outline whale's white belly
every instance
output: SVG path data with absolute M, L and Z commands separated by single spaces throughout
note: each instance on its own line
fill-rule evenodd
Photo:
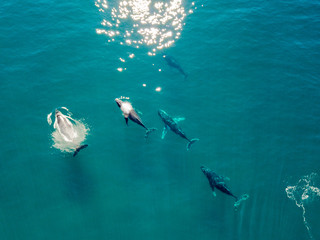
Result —
M 77 134 L 73 127 L 72 123 L 66 118 L 66 117 L 58 115 L 56 119 L 55 126 L 58 130 L 61 135 L 65 141 L 72 142 L 77 136 Z
M 127 117 L 133 109 L 132 105 L 130 104 L 132 103 L 127 102 L 123 102 L 121 106 L 121 109 L 125 117 Z

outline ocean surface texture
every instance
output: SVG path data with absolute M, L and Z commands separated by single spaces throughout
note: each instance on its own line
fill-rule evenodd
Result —
M 234 0 L 94 0 L 86 1 L 12 0 L 0 1 L 0 240 L 7 240 L 121 240 L 125 239 L 136 240 L 214 240 L 320 240 L 320 10 L 320 2 L 301 0 Z M 206 177 L 201 171 L 200 166 L 205 166 L 228 178 L 227 184 L 235 196 L 249 195 L 235 210 L 234 198 L 216 190 L 215 198 Z M 186 118 L 178 122 L 188 138 L 200 138 L 187 152 L 187 141 L 171 131 L 161 140 L 164 125 L 158 114 L 160 108 L 173 117 Z M 115 98 L 129 100 L 147 128 L 158 128 L 145 139 L 145 129 L 130 120 L 127 126 Z M 55 126 L 55 109 L 59 109 L 70 121 L 77 137 L 74 141 L 66 141 Z M 82 144 L 90 145 L 73 157 L 73 150 Z

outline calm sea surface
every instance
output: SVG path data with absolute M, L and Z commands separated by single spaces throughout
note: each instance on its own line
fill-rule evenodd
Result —
M 50 1 L 46 0 L 22 1 L 13 0 L 0 2 L 0 240 L 75 239 L 79 240 L 108 239 L 148 239 L 207 240 L 320 239 L 320 27 L 320 2 L 303 0 L 283 1 L 242 0 L 238 1 L 142 0 Z M 74 157 L 55 141 L 53 126 L 48 124 L 47 117 L 56 107 L 66 107 L 83 127 L 84 142 L 90 146 Z M 235 212 L 233 198 L 217 191 L 217 197 L 213 197 L 208 181 L 199 168 L 204 165 L 231 179 L 227 183 L 235 195 L 249 194 L 249 198 Z M 187 141 L 171 132 L 162 141 L 161 136 L 163 124 L 157 113 L 158 109 L 163 109 L 172 116 L 186 118 L 179 123 L 189 138 L 199 138 L 190 151 L 186 151 Z M 146 126 L 159 128 L 145 141 L 143 128 L 132 122 L 127 127 L 114 98 L 126 96 L 139 113 Z M 177 61 L 188 76 L 184 77 L 176 68 L 170 67 L 162 57 L 164 53 Z

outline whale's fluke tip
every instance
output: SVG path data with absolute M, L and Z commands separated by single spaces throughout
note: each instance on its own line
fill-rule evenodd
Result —
M 191 147 L 191 145 L 200 140 L 196 138 L 192 139 L 191 138 L 190 142 L 187 143 L 187 151 L 189 151 Z
M 157 130 L 157 128 L 150 128 L 146 130 L 145 138 L 147 139 L 150 133 Z
M 86 144 L 84 145 L 82 145 L 77 148 L 76 149 L 73 155 L 74 158 L 78 153 L 79 151 L 89 146 Z

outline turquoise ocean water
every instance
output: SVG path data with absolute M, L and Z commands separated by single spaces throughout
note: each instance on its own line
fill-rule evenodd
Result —
M 13 0 L 0 2 L 0 146 L 0 239 L 85 239 L 222 239 L 320 239 L 320 123 L 320 1 L 247 1 L 136 0 L 92 1 L 22 1 Z M 56 108 L 66 106 L 88 131 L 83 142 L 90 145 L 73 158 L 72 154 L 55 147 L 54 128 L 47 123 L 47 115 Z M 249 198 L 235 212 L 232 198 L 218 191 L 214 199 L 207 180 L 199 168 L 202 164 L 231 179 L 227 183 L 235 195 L 249 194 Z M 190 151 L 186 151 L 186 141 L 170 131 L 162 141 L 161 136 L 163 125 L 157 113 L 159 107 L 175 117 L 186 117 L 179 123 L 189 138 L 199 138 Z M 114 99 L 121 96 L 128 97 L 146 125 L 158 128 L 145 142 L 143 128 L 131 122 L 127 126 Z M 174 57 L 188 75 L 187 79 L 175 69 L 168 66 L 162 57 L 163 53 Z

